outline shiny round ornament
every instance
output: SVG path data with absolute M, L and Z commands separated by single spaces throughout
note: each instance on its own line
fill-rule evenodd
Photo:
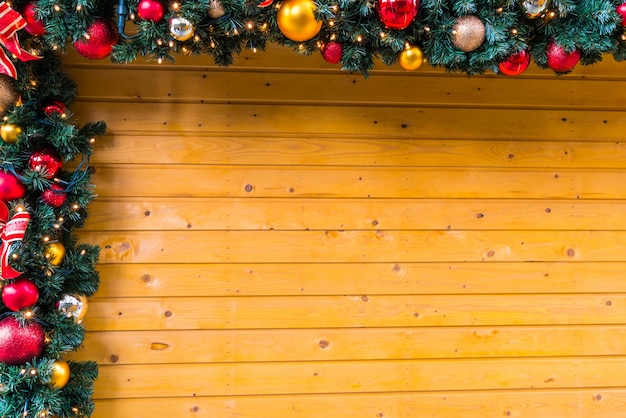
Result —
M 68 383 L 70 376 L 70 370 L 69 366 L 67 362 L 63 360 L 57 360 L 53 362 L 50 375 L 50 383 L 53 388 L 59 389 L 64 387 Z
M 118 35 L 115 26 L 109 21 L 102 19 L 95 19 L 87 29 L 87 36 L 73 43 L 74 47 L 79 54 L 89 59 L 95 60 L 104 58 L 110 55 L 114 47 L 118 41 Z
M 4 74 L 0 74 L 0 115 L 4 115 L 7 111 L 11 109 L 19 102 L 20 96 L 18 89 L 16 88 L 15 81 L 13 78 Z
M 399 56 L 399 62 L 401 67 L 406 70 L 415 70 L 419 68 L 422 64 L 424 59 L 422 50 L 416 46 L 412 46 L 404 49 Z
M 162 2 L 158 0 L 140 0 L 137 7 L 137 15 L 140 19 L 148 21 L 157 22 L 161 21 L 163 19 L 165 12 L 165 8 Z
M 36 285 L 32 281 L 25 278 L 18 278 L 15 282 L 5 285 L 2 290 L 2 301 L 7 308 L 12 311 L 18 311 L 25 308 L 34 306 L 37 302 L 39 298 L 39 291 Z
M 29 1 L 24 7 L 22 11 L 22 14 L 26 23 L 25 30 L 32 35 L 37 36 L 43 36 L 46 32 L 44 22 L 40 20 L 36 17 L 36 6 L 33 1 Z
M 64 295 L 61 300 L 57 304 L 58 310 L 62 312 L 65 316 L 69 318 L 73 318 L 76 323 L 81 323 L 86 315 L 88 308 L 88 301 L 86 296 L 82 295 Z
M 622 26 L 626 27 L 626 3 L 621 3 L 623 4 L 618 5 L 616 9 L 617 13 L 621 16 L 621 22 Z
M 546 11 L 548 4 L 548 0 L 523 0 L 523 7 L 528 17 L 532 18 L 536 18 L 542 15 Z
M 47 103 L 43 105 L 43 111 L 45 115 L 50 117 L 56 115 L 63 117 L 66 113 L 66 104 L 59 100 L 54 100 Z
M 395 30 L 401 30 L 407 28 L 413 21 L 419 11 L 419 0 L 377 0 L 376 7 L 380 22 L 387 28 Z
M 42 201 L 46 204 L 55 208 L 61 207 L 65 202 L 67 197 L 67 193 L 64 187 L 56 183 L 52 183 L 50 187 L 42 192 L 41 197 Z
M 11 365 L 20 365 L 30 361 L 34 358 L 38 357 L 42 354 L 45 344 L 45 332 L 43 327 L 38 323 L 33 321 L 27 322 L 22 326 L 18 320 L 12 316 L 8 316 L 0 321 L 0 363 L 5 363 Z
M 225 15 L 226 12 L 222 3 L 220 0 L 212 0 L 209 2 L 209 6 L 208 13 L 211 18 L 216 19 L 220 18 L 221 16 Z
M 451 40 L 454 47 L 464 52 L 469 52 L 473 51 L 481 46 L 485 39 L 485 27 L 482 21 L 477 16 L 469 15 L 456 19 L 452 29 L 452 35 Z
M 28 166 L 30 170 L 37 171 L 44 177 L 50 179 L 54 177 L 62 167 L 62 163 L 61 158 L 56 151 L 49 148 L 45 148 L 32 153 L 28 161 Z
M 311 39 L 317 35 L 321 29 L 322 25 L 322 21 L 318 21 L 315 17 L 316 4 L 311 0 L 287 0 L 282 2 L 277 13 L 277 21 L 279 29 L 284 36 L 296 42 L 303 42 Z
M 560 45 L 552 41 L 548 45 L 546 50 L 547 58 L 547 66 L 558 73 L 565 73 L 573 70 L 580 60 L 580 50 L 578 49 L 568 52 Z
M 194 32 L 194 27 L 188 19 L 179 16 L 170 18 L 169 24 L 170 32 L 173 38 L 179 41 L 185 41 L 189 39 L 193 36 Z
M 503 74 L 510 76 L 516 76 L 522 74 L 529 66 L 531 57 L 527 50 L 522 50 L 518 52 L 511 55 L 504 61 L 499 64 L 499 71 Z
M 342 58 L 343 48 L 342 44 L 338 42 L 331 41 L 324 44 L 321 48 L 321 54 L 325 61 L 332 64 L 336 64 L 340 62 Z
M 18 199 L 25 197 L 26 193 L 26 188 L 23 183 L 20 182 L 18 178 L 11 173 L 0 170 L 0 201 L 6 202 L 7 201 Z
M 64 246 L 61 242 L 53 242 L 48 244 L 47 244 L 44 251 L 44 255 L 48 262 L 54 266 L 60 266 L 65 258 L 66 250 Z
M 19 138 L 23 131 L 21 127 L 15 124 L 11 123 L 6 123 L 0 126 L 0 136 L 5 143 L 13 144 L 17 142 Z

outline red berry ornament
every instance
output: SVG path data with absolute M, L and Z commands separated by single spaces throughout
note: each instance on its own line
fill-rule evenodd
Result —
M 63 102 L 58 100 L 55 100 L 45 104 L 43 107 L 43 111 L 46 116 L 58 115 L 60 116 L 65 115 L 66 111 L 66 106 Z
M 26 189 L 24 185 L 20 182 L 16 176 L 9 172 L 0 171 L 0 200 L 4 202 L 12 200 L 19 199 L 25 197 L 26 193 Z
M 39 296 L 39 291 L 36 285 L 31 281 L 25 278 L 21 278 L 12 283 L 5 285 L 2 291 L 2 301 L 9 310 L 18 311 L 24 308 L 33 306 L 37 303 Z
M 617 12 L 621 17 L 622 26 L 626 26 L 626 3 L 620 4 L 622 5 L 617 6 L 616 10 Z
M 149 21 L 158 22 L 162 20 L 164 16 L 165 10 L 164 6 L 160 1 L 156 0 L 141 0 L 138 5 L 137 10 L 137 14 L 140 19 Z
M 328 62 L 332 64 L 336 64 L 340 62 L 342 58 L 343 48 L 341 43 L 332 41 L 324 44 L 321 49 L 321 53 L 324 59 Z
M 419 0 L 377 0 L 377 9 L 380 22 L 387 28 L 395 30 L 401 30 L 408 27 L 416 16 L 419 10 Z
M 547 66 L 556 72 L 563 73 L 571 71 L 578 63 L 580 59 L 580 50 L 578 49 L 568 53 L 562 46 L 557 44 L 552 40 L 547 47 Z
M 25 326 L 21 326 L 17 319 L 12 316 L 0 320 L 0 362 L 12 365 L 20 365 L 30 361 L 35 357 L 39 357 L 42 353 L 44 348 L 45 338 L 44 328 L 39 324 L 35 322 L 27 322 Z
M 117 44 L 118 38 L 117 30 L 111 22 L 101 19 L 95 19 L 92 24 L 88 27 L 87 34 L 88 36 L 73 43 L 74 47 L 79 54 L 89 59 L 101 59 L 110 55 L 114 46 Z
M 65 189 L 60 184 L 53 183 L 50 188 L 43 191 L 41 197 L 43 202 L 55 208 L 59 208 L 65 203 L 67 195 Z
M 25 30 L 32 35 L 39 36 L 44 35 L 46 31 L 44 23 L 36 17 L 35 10 L 35 4 L 31 1 L 25 5 L 22 13 L 24 18 L 26 22 Z
M 62 166 L 62 162 L 60 157 L 54 150 L 46 148 L 35 152 L 30 157 L 28 163 L 29 169 L 40 172 L 42 176 L 49 179 L 54 177 L 61 168 Z
M 527 50 L 522 50 L 510 56 L 504 61 L 499 64 L 499 71 L 504 74 L 508 76 L 516 76 L 521 74 L 528 68 L 530 61 L 530 55 Z

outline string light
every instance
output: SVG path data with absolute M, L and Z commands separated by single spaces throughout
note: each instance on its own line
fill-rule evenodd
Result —
M 23 316 L 27 319 L 31 319 L 33 316 L 33 312 L 29 310 L 28 310 L 24 312 Z
M 175 3 L 172 3 L 172 10 L 177 11 L 179 10 L 180 6 L 181 5 L 177 2 L 173 2 Z
M 77 12 L 78 11 L 81 11 L 82 9 L 82 5 L 78 4 L 76 7 Z
M 56 12 L 60 12 L 61 8 L 60 5 L 56 4 L 53 6 L 53 10 Z

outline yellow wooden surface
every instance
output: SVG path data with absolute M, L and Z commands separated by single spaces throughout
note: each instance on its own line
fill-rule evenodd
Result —
M 102 367 L 95 391 L 96 417 L 171 417 L 270 418 L 282 417 L 471 418 L 500 417 L 600 418 L 622 416 L 626 399 L 626 173 L 624 65 L 609 61 L 559 77 L 533 66 L 521 77 L 451 75 L 426 66 L 414 72 L 378 65 L 369 79 L 340 71 L 317 56 L 303 57 L 275 46 L 265 53 L 241 55 L 232 68 L 216 68 L 208 58 L 182 57 L 175 66 L 138 63 L 122 66 L 67 55 L 65 68 L 78 83 L 79 98 L 70 108 L 79 122 L 105 119 L 110 132 L 98 141 L 92 163 L 98 196 L 80 240 L 100 245 L 101 287 L 89 303 L 85 347 L 72 358 L 97 360 Z

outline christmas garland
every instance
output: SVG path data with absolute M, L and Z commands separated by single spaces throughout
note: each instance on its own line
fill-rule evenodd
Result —
M 81 54 L 94 60 L 110 56 L 114 62 L 127 63 L 141 56 L 159 61 L 172 60 L 176 54 L 210 54 L 218 66 L 232 65 L 235 56 L 245 49 L 261 51 L 270 43 L 291 46 L 299 55 L 320 52 L 328 62 L 341 64 L 343 69 L 368 74 L 377 58 L 385 65 L 399 64 L 407 70 L 417 69 L 424 62 L 450 71 L 477 74 L 489 71 L 509 75 L 521 74 L 532 59 L 539 67 L 551 69 L 558 74 L 568 73 L 578 64 L 587 65 L 599 62 L 606 53 L 621 61 L 626 57 L 625 35 L 626 7 L 622 0 L 94 0 L 31 0 L 16 2 L 14 6 L 28 21 L 27 30 L 36 40 L 28 45 L 35 49 L 48 48 L 64 50 L 70 43 Z

